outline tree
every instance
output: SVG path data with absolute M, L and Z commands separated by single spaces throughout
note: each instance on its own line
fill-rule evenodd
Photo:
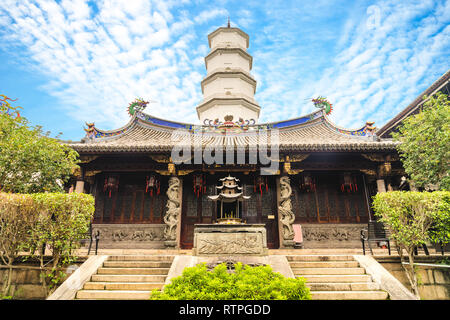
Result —
M 391 134 L 395 139 L 401 142 L 398 146 L 398 150 L 405 170 L 414 186 L 419 188 L 430 189 L 450 190 L 450 176 L 449 172 L 450 164 L 450 102 L 445 94 L 439 92 L 424 103 L 423 111 L 404 120 L 397 133 Z
M 77 165 L 78 153 L 72 149 L 65 145 L 60 143 L 56 138 L 49 137 L 49 133 L 44 134 L 40 126 L 31 127 L 27 119 L 20 115 L 20 107 L 12 106 L 9 101 L 14 101 L 4 95 L 0 95 L 0 190 L 7 192 L 20 193 L 53 192 L 58 192 L 63 191 L 63 185 L 70 177 Z
M 450 191 L 423 192 L 401 191 L 391 191 L 393 192 L 379 193 L 374 197 L 373 206 L 376 215 L 391 231 L 391 236 L 395 241 L 400 250 L 399 251 L 401 263 L 415 295 L 419 297 L 418 282 L 414 267 L 414 249 L 423 244 L 428 240 L 435 241 L 448 242 L 450 238 Z M 403 249 L 407 252 L 408 264 L 405 264 L 403 260 Z

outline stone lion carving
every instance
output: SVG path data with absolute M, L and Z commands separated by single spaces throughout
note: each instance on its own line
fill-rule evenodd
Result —
M 282 235 L 284 240 L 294 240 L 294 232 L 292 224 L 293 224 L 295 220 L 295 216 L 292 210 L 292 206 L 290 197 L 292 193 L 292 189 L 290 185 L 290 180 L 288 176 L 284 176 L 280 178 L 280 202 L 278 207 L 280 215 L 280 222 L 282 225 Z
M 164 231 L 164 235 L 165 239 L 170 240 L 176 240 L 176 231 L 179 220 L 181 208 L 180 205 L 180 199 L 179 190 L 180 182 L 179 178 L 175 177 L 171 177 L 169 180 L 169 186 L 167 192 L 168 200 L 166 206 L 167 210 L 163 218 L 166 225 Z

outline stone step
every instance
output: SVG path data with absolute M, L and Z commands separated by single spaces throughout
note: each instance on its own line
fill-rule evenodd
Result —
M 363 268 L 292 268 L 294 275 L 302 276 L 305 275 L 360 275 L 365 274 L 365 269 Z
M 166 277 L 168 276 L 164 275 L 100 275 L 96 274 L 98 275 L 92 275 L 91 280 L 93 282 L 165 282 Z
M 372 282 L 359 282 L 337 283 L 328 282 L 320 283 L 312 283 L 310 282 L 305 285 L 310 288 L 311 291 L 367 291 L 380 290 L 379 284 Z
M 303 261 L 291 261 L 290 264 L 291 268 L 335 268 L 333 267 L 342 268 L 354 268 L 359 266 L 359 263 L 356 261 Z
M 354 261 L 354 260 L 353 256 L 349 255 L 287 255 L 286 257 L 289 262 L 292 261 Z
M 369 275 L 306 275 L 301 277 L 305 278 L 307 281 L 307 283 L 326 283 L 330 282 L 334 283 L 338 283 L 361 282 L 371 282 L 372 280 L 371 276 Z M 296 275 L 297 278 L 300 275 Z
M 124 268 L 106 267 L 102 267 L 97 270 L 97 274 L 102 275 L 100 274 L 117 275 L 167 275 L 169 268 Z
M 172 263 L 171 261 L 105 261 L 103 265 L 103 267 L 109 267 L 128 268 L 170 268 L 170 267 Z
M 311 295 L 313 300 L 386 300 L 388 297 L 388 293 L 384 291 L 311 291 Z
M 144 291 L 150 291 L 154 289 L 160 289 L 164 286 L 163 282 L 159 283 L 139 282 L 138 283 L 132 282 L 88 282 L 84 284 L 83 290 L 111 290 Z
M 81 290 L 77 292 L 76 299 L 90 299 L 99 300 L 103 299 L 114 300 L 148 300 L 150 297 L 151 291 L 134 291 L 128 290 L 130 291 L 114 290 Z
M 113 255 L 108 257 L 108 261 L 155 261 L 153 262 L 162 261 L 167 261 L 172 262 L 175 256 L 171 255 Z

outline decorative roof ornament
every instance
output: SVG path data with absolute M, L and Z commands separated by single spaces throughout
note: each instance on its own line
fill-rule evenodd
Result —
M 89 127 L 86 129 L 85 127 L 84 130 L 86 133 L 86 137 L 89 139 L 94 139 L 96 134 L 96 132 L 95 123 L 89 123 L 85 122 L 85 124 Z
M 140 111 L 144 110 L 149 102 L 150 101 L 145 101 L 141 98 L 136 98 L 133 102 L 129 104 L 129 106 L 127 110 L 130 116 L 132 116 L 134 115 L 136 111 Z
M 324 110 L 327 116 L 328 115 L 332 112 L 333 108 L 332 104 L 324 97 L 318 96 L 320 97 L 318 97 L 314 99 L 313 97 L 312 102 L 313 102 L 315 107 L 320 109 L 324 109 Z
M 236 133 L 243 132 L 249 130 L 249 126 L 254 126 L 256 122 L 254 119 L 245 120 L 241 118 L 237 121 L 233 121 L 233 115 L 226 115 L 224 118 L 225 122 L 219 121 L 218 117 L 216 120 L 204 119 L 204 125 L 207 126 L 208 131 L 212 132 L 224 133 L 231 132 Z

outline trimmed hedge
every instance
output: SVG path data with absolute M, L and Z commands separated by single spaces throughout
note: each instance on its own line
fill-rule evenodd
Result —
M 61 266 L 70 264 L 77 259 L 73 254 L 80 244 L 80 240 L 84 239 L 95 210 L 94 199 L 91 195 L 76 193 L 67 194 L 62 193 L 13 194 L 0 192 L 0 262 L 12 268 L 12 265 L 21 251 L 30 251 L 30 257 L 39 259 L 41 267 L 44 271 L 44 257 L 41 249 L 45 244 L 50 250 L 52 271 L 43 275 L 43 285 L 47 289 L 47 283 L 44 279 L 49 277 L 50 283 L 49 290 L 53 288 L 66 276 L 58 271 Z M 2 290 L 4 295 L 8 295 L 10 278 Z
M 291 278 L 287 278 L 278 273 L 273 272 L 270 266 L 262 266 L 252 267 L 238 262 L 235 266 L 234 272 L 229 272 L 225 263 L 220 264 L 211 271 L 208 271 L 206 264 L 200 264 L 194 267 L 184 269 L 182 276 L 174 278 L 171 283 L 165 287 L 163 292 L 157 290 L 153 290 L 150 299 L 155 300 L 311 300 L 309 288 L 305 286 L 305 279 L 299 277 L 295 279 Z

